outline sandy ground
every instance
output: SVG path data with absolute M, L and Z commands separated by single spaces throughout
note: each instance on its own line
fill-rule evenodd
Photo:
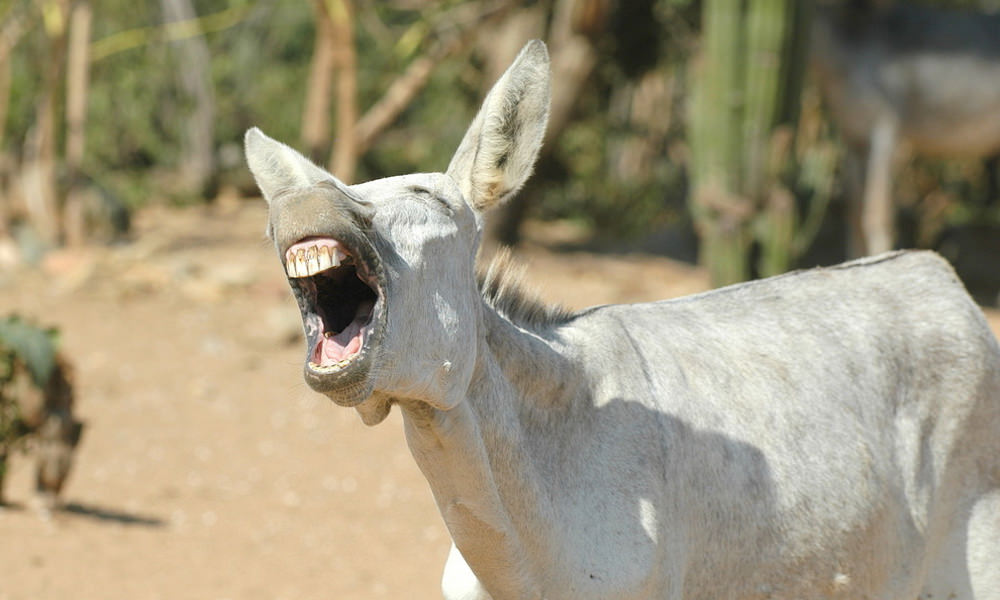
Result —
M 63 344 L 78 368 L 78 413 L 87 423 L 73 473 L 63 494 L 64 507 L 45 521 L 32 508 L 30 456 L 15 455 L 5 493 L 12 506 L 0 509 L 0 600 L 79 599 L 296 599 L 439 598 L 438 581 L 450 542 L 430 494 L 405 445 L 398 413 L 376 428 L 366 428 L 352 410 L 339 408 L 307 389 L 300 376 L 302 353 L 298 316 L 271 248 L 263 239 L 264 203 L 243 201 L 222 208 L 146 212 L 139 218 L 137 242 L 128 246 L 51 254 L 37 271 L 0 267 L 0 315 L 15 311 L 61 328 Z M 552 253 L 537 245 L 523 251 L 529 280 L 544 298 L 574 307 L 665 298 L 705 289 L 702 272 L 659 257 Z M 996 331 L 1000 319 L 990 313 Z

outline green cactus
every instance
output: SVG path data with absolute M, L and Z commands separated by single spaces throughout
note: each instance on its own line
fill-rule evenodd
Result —
M 798 120 L 811 5 L 800 0 L 706 0 L 703 6 L 703 48 L 692 98 L 690 139 L 693 155 L 691 209 L 701 240 L 702 262 L 709 270 L 714 286 L 746 280 L 750 274 L 750 246 L 756 241 L 761 249 L 758 270 L 764 276 L 786 271 L 811 242 L 829 197 L 834 162 L 823 160 L 830 152 L 825 147 L 803 150 L 801 157 L 794 150 L 800 145 L 791 128 Z M 812 198 L 806 216 L 798 215 L 796 197 L 805 192 Z

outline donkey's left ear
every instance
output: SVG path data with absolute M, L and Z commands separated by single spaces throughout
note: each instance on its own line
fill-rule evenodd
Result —
M 286 188 L 306 187 L 322 181 L 336 181 L 333 176 L 288 146 L 265 135 L 258 128 L 254 127 L 245 132 L 245 154 L 248 165 L 265 199 L 270 203 L 274 196 Z
M 491 89 L 480 111 L 470 126 L 451 161 L 447 172 L 458 184 L 466 200 L 476 209 L 482 211 L 492 208 L 515 194 L 530 175 L 540 149 L 548 117 L 550 98 L 550 84 L 549 57 L 544 43 L 534 39 L 524 47 L 514 62 Z

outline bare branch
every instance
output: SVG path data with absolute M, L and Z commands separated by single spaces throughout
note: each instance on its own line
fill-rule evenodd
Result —
M 237 5 L 209 15 L 165 23 L 160 25 L 135 28 L 114 33 L 91 43 L 91 61 L 96 62 L 118 52 L 126 51 L 152 43 L 163 41 L 175 41 L 197 37 L 210 33 L 221 31 L 239 24 L 250 12 L 253 7 L 252 2 L 244 5 Z
M 478 27 L 501 17 L 517 3 L 510 0 L 464 3 L 442 14 L 438 20 L 439 25 L 432 28 L 434 38 L 428 50 L 421 56 L 413 60 L 401 76 L 393 82 L 380 99 L 362 116 L 357 125 L 356 153 L 359 157 L 370 148 L 378 137 L 391 125 L 426 85 L 435 67 L 447 57 L 470 44 Z
M 92 11 L 89 1 L 81 0 L 73 6 L 70 18 L 66 73 L 66 122 L 67 129 L 65 155 L 67 166 L 74 174 L 82 164 L 85 146 L 84 141 L 89 77 L 89 44 L 92 26 Z

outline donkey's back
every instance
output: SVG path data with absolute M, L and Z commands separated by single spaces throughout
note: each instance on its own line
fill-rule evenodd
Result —
M 565 335 L 582 345 L 585 364 L 617 366 L 594 373 L 594 406 L 605 407 L 622 400 L 643 405 L 660 416 L 666 486 L 651 502 L 663 512 L 665 547 L 685 547 L 684 589 L 706 592 L 696 597 L 771 597 L 1000 598 L 1000 398 L 1000 349 L 982 314 L 946 262 L 931 252 L 901 252 L 716 290 L 678 301 L 597 308 L 576 320 Z M 649 440 L 629 440 L 624 426 L 619 444 L 648 444 Z

